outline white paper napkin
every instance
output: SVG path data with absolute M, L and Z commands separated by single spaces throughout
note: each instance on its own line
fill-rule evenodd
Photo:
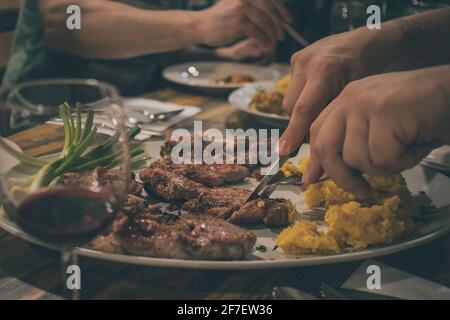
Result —
M 180 105 L 142 98 L 124 98 L 124 107 L 129 117 L 146 120 L 142 112 L 147 111 L 151 113 L 167 112 L 177 110 L 183 108 L 183 112 L 165 121 L 161 121 L 146 125 L 147 124 L 141 124 L 142 132 L 135 137 L 136 140 L 143 141 L 148 139 L 153 136 L 156 136 L 168 129 L 170 127 L 184 120 L 191 118 L 201 111 L 200 107 Z M 116 132 L 112 129 L 107 127 L 102 127 L 100 124 L 106 120 L 98 119 L 98 132 L 107 135 L 112 135 Z M 62 119 L 56 118 L 46 122 L 48 123 L 62 125 Z
M 441 285 L 407 273 L 374 260 L 366 260 L 350 277 L 342 286 L 342 288 L 383 295 L 408 300 L 450 300 L 450 289 Z M 367 280 L 370 275 L 366 272 L 369 265 L 375 265 L 380 267 L 381 271 L 381 289 L 368 289 Z
M 142 112 L 147 110 L 151 113 L 165 112 L 178 110 L 182 108 L 184 109 L 183 112 L 171 118 L 166 121 L 162 121 L 142 126 L 145 130 L 147 128 L 155 131 L 162 132 L 166 130 L 170 127 L 184 120 L 191 118 L 200 112 L 202 110 L 198 107 L 181 105 L 154 100 L 143 98 L 124 98 L 124 106 L 128 114 L 142 113 Z

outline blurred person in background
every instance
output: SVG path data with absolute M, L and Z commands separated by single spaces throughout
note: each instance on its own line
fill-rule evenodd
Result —
M 279 0 L 223 0 L 214 2 L 210 7 L 197 11 L 191 10 L 196 1 L 168 0 L 125 0 L 121 1 L 101 0 L 23 0 L 11 56 L 3 81 L 3 85 L 11 85 L 32 79 L 61 77 L 78 78 L 93 78 L 113 83 L 125 94 L 139 94 L 148 90 L 157 71 L 160 54 L 181 49 L 198 44 L 216 48 L 215 53 L 220 57 L 235 60 L 250 58 L 261 58 L 272 53 L 278 42 L 284 38 L 282 23 L 289 23 L 291 19 L 286 7 Z M 66 27 L 67 7 L 75 4 L 81 8 L 81 30 L 70 30 Z

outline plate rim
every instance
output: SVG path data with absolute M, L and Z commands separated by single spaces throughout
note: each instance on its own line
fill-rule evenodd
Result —
M 439 226 L 437 230 L 423 236 L 386 246 L 347 253 L 334 255 L 314 256 L 307 256 L 295 258 L 289 258 L 281 260 L 237 260 L 231 261 L 215 260 L 192 260 L 182 259 L 160 258 L 112 253 L 104 252 L 87 248 L 75 248 L 74 252 L 81 256 L 107 261 L 129 264 L 153 267 L 161 267 L 183 269 L 210 270 L 248 270 L 279 269 L 312 266 L 342 263 L 355 261 L 397 253 L 411 249 L 427 243 L 443 236 L 450 231 L 450 224 Z M 2 214 L 0 218 L 0 228 L 13 235 L 25 241 L 53 250 L 60 251 L 58 247 L 36 238 L 16 227 L 12 221 L 2 218 L 5 216 L 3 208 L 1 208 Z
M 224 64 L 243 65 L 261 69 L 266 69 L 274 71 L 278 71 L 282 76 L 282 71 L 278 70 L 278 67 L 280 70 L 289 66 L 284 64 L 279 63 L 275 63 L 267 66 L 260 66 L 241 62 L 223 61 L 195 61 L 193 62 L 188 62 L 180 63 L 173 65 L 167 67 L 163 69 L 162 73 L 162 77 L 166 80 L 179 85 L 183 85 L 189 87 L 203 89 L 220 90 L 222 89 L 227 91 L 241 88 L 248 83 L 238 84 L 227 84 L 221 85 L 207 84 L 201 85 L 181 80 L 168 76 L 168 72 L 172 71 L 183 66 L 195 64 L 199 65 L 200 64 L 204 65 L 211 64 Z M 271 80 L 264 80 L 267 81 L 273 81 Z M 256 81 L 255 83 L 260 81 Z
M 257 117 L 261 117 L 270 120 L 282 121 L 288 123 L 291 117 L 287 116 L 279 115 L 271 113 L 260 112 L 260 111 L 250 109 L 247 104 L 245 108 L 235 104 L 233 100 L 237 99 L 237 96 L 247 88 L 251 88 L 260 85 L 258 86 L 274 85 L 274 87 L 276 82 L 271 80 L 265 81 L 259 81 L 251 83 L 248 83 L 242 86 L 231 92 L 228 98 L 228 102 L 235 108 L 239 110 L 247 113 Z

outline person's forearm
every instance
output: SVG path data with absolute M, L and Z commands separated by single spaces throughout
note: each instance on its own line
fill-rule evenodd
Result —
M 384 26 L 383 32 L 391 32 L 396 34 L 400 38 L 397 40 L 396 51 L 393 53 L 394 57 L 394 64 L 397 66 L 411 68 L 423 67 L 436 65 L 450 63 L 450 8 L 435 10 L 406 17 L 388 22 Z
M 88 58 L 109 59 L 123 59 L 152 53 L 176 50 L 197 43 L 201 42 L 201 34 L 196 31 L 198 21 L 197 17 L 198 13 L 183 11 L 153 11 L 136 8 L 125 4 L 104 0 L 84 0 L 78 1 L 68 0 L 40 0 L 41 12 L 44 22 L 47 45 L 53 50 L 61 51 Z M 81 30 L 67 30 L 66 25 L 67 15 L 65 11 L 68 5 L 76 3 L 81 7 Z

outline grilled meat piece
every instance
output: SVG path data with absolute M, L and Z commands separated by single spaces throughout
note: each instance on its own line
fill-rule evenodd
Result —
M 251 164 L 249 162 L 250 154 L 257 155 L 261 147 L 259 143 L 250 145 L 249 139 L 246 139 L 245 149 L 243 153 L 238 154 L 237 149 L 238 144 L 235 138 L 234 144 L 234 148 L 235 158 L 234 163 L 247 167 L 251 171 L 261 166 L 261 163 Z M 178 141 L 171 141 L 171 133 L 166 135 L 164 143 L 161 147 L 160 154 L 162 158 L 167 157 L 170 162 L 171 154 L 173 149 L 182 139 Z M 193 135 L 191 138 L 191 154 L 193 158 L 194 152 L 194 141 L 195 137 Z M 202 141 L 202 151 L 212 142 L 210 141 Z M 271 147 L 271 141 L 269 138 L 267 141 L 267 150 L 270 155 Z M 225 162 L 226 148 L 226 143 L 224 143 L 224 160 Z
M 183 204 L 183 209 L 193 212 L 220 217 L 224 219 L 228 219 L 232 213 L 238 210 L 250 193 L 250 191 L 244 189 L 230 188 L 216 188 L 212 189 L 203 189 L 199 197 L 189 200 Z
M 144 184 L 145 190 L 150 194 L 156 195 L 161 198 L 169 202 L 174 201 L 184 202 L 182 208 L 188 211 L 221 218 L 228 220 L 236 224 L 250 224 L 263 223 L 268 226 L 275 227 L 286 225 L 289 219 L 287 203 L 281 200 L 269 199 L 260 200 L 267 205 L 261 208 L 261 202 L 258 208 L 258 201 L 253 201 L 242 206 L 245 200 L 250 194 L 249 190 L 234 188 L 208 188 L 185 177 L 172 172 L 168 172 L 158 168 L 154 169 L 143 169 L 140 173 L 140 177 Z
M 240 225 L 257 224 L 263 222 L 263 224 L 269 227 L 277 227 L 287 225 L 289 222 L 289 210 L 291 203 L 285 199 L 256 199 L 244 204 L 239 210 L 234 212 L 228 219 L 229 222 Z
M 157 208 L 147 208 L 138 214 L 125 216 L 115 222 L 113 228 L 115 238 L 126 251 L 132 254 L 163 258 L 168 258 L 210 260 L 240 260 L 250 253 L 256 241 L 256 236 L 247 230 L 231 224 L 221 219 L 208 216 L 200 216 L 188 214 L 178 216 L 169 214 L 164 214 Z
M 140 178 L 144 183 L 144 189 L 148 194 L 157 196 L 157 197 L 169 202 L 174 201 L 186 201 L 190 199 L 199 197 L 202 190 L 207 188 L 203 185 L 193 181 L 181 175 L 158 168 L 149 168 L 141 170 L 139 174 Z
M 171 158 L 171 154 L 173 149 L 178 143 L 182 142 L 182 138 L 181 138 L 177 141 L 175 141 L 171 140 L 171 133 L 167 133 L 165 137 L 163 145 L 161 147 L 160 154 L 162 158 L 167 157 Z M 212 142 L 209 141 L 202 141 L 202 149 L 203 151 L 206 147 L 208 145 Z M 193 156 L 193 149 L 195 136 L 193 135 L 192 134 L 191 140 L 191 144 L 192 148 L 191 153 Z M 182 156 L 182 155 L 183 154 L 179 155 Z
M 173 164 L 168 156 L 151 163 L 150 168 L 158 168 L 184 176 L 194 181 L 210 186 L 222 186 L 226 184 L 231 184 L 240 182 L 249 176 L 249 170 L 245 166 L 233 164 L 212 165 L 200 164 Z
M 105 187 L 110 187 L 113 192 L 121 191 L 122 176 L 119 169 L 106 169 L 99 166 L 94 169 L 89 171 L 69 173 L 65 173 L 63 176 L 63 184 L 68 185 L 82 185 L 94 187 L 100 186 Z M 132 172 L 128 184 L 128 193 L 138 196 L 142 195 L 143 186 L 135 180 L 135 176 Z

